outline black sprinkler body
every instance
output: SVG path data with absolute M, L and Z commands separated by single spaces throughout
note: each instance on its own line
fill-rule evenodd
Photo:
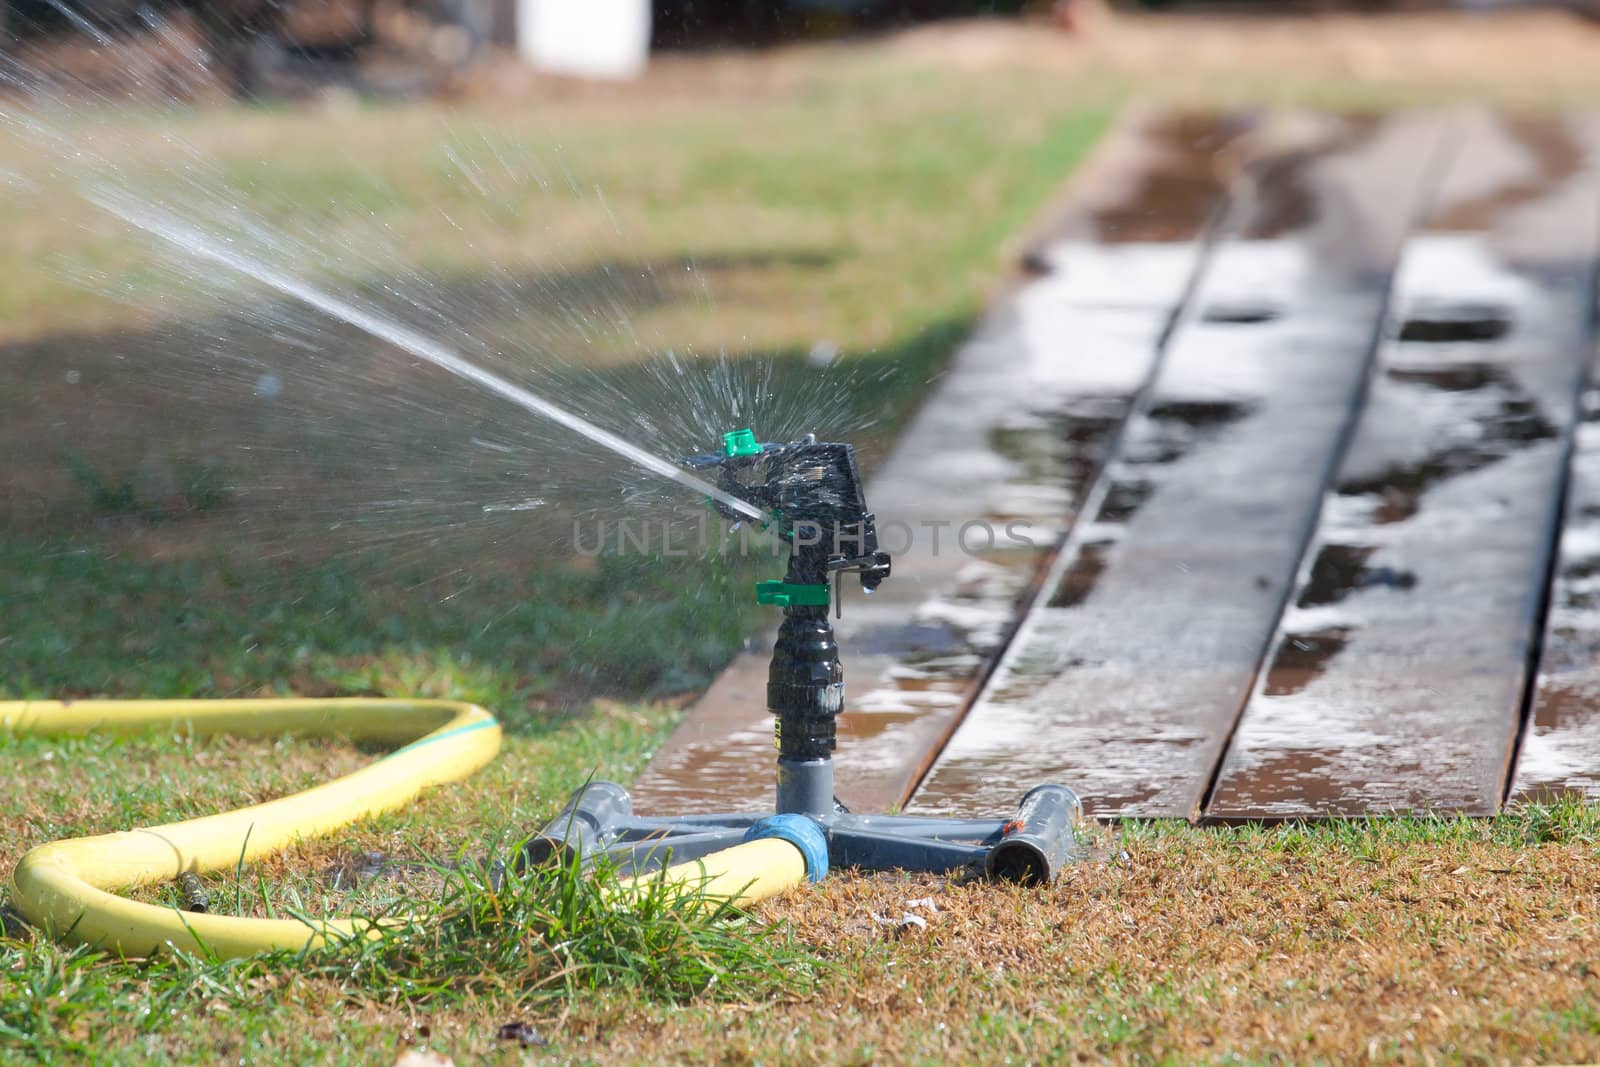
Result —
M 891 556 L 879 549 L 874 516 L 867 508 L 851 444 L 818 442 L 813 434 L 788 444 L 758 444 L 749 430 L 726 433 L 722 453 L 689 457 L 683 464 L 701 473 L 716 470 L 718 488 L 759 508 L 791 550 L 784 580 L 757 584 L 757 602 L 782 606 L 784 614 L 769 669 L 766 701 L 776 720 L 775 735 L 779 756 L 778 812 L 813 813 L 833 805 L 831 762 L 822 778 L 816 773 L 818 761 L 830 761 L 836 746 L 836 720 L 844 705 L 843 671 L 829 614 L 830 580 L 834 585 L 833 597 L 840 598 L 839 579 L 846 573 L 857 573 L 864 591 L 871 594 L 891 573 Z M 716 505 L 727 518 L 739 518 L 727 508 Z M 842 607 L 842 598 L 834 600 L 835 611 Z
M 791 549 L 787 585 L 818 585 L 844 573 L 858 573 L 863 591 L 871 593 L 891 574 L 890 554 L 879 550 L 874 515 L 867 509 L 853 449 L 850 444 L 818 442 L 813 434 L 788 444 L 758 444 L 748 429 L 725 433 L 723 452 L 686 457 L 682 465 L 702 475 L 715 469 L 717 488 L 756 507 L 770 519 Z M 746 518 L 722 504 L 713 502 L 718 512 L 735 521 Z
M 725 433 L 722 452 L 688 457 L 681 463 L 704 477 L 714 473 L 718 489 L 757 508 L 790 549 L 784 580 L 757 583 L 757 602 L 781 606 L 784 613 L 768 672 L 767 703 L 776 720 L 777 762 L 776 812 L 812 818 L 827 836 L 830 865 L 943 872 L 967 867 L 1004 879 L 1031 883 L 1051 881 L 1074 853 L 1081 807 L 1075 793 L 1061 785 L 1041 785 L 1029 791 L 1010 820 L 967 820 L 849 813 L 834 797 L 832 755 L 836 745 L 836 721 L 845 704 L 843 671 L 829 609 L 843 573 L 855 573 L 868 594 L 891 575 L 891 559 L 878 545 L 874 516 L 867 508 L 851 444 L 818 442 L 813 435 L 788 443 L 759 443 L 749 429 Z M 602 854 L 635 871 L 696 858 L 739 842 L 761 815 L 739 814 L 644 818 L 633 815 L 626 791 L 613 783 L 594 782 L 575 793 L 561 812 L 525 848 L 531 862 L 576 853 L 587 861 Z M 747 518 L 720 504 L 712 505 L 730 520 Z

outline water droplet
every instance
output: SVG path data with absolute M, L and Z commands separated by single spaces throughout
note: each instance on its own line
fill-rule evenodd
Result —
M 830 340 L 822 339 L 814 343 L 808 354 L 808 363 L 815 367 L 828 367 L 837 359 L 840 354 L 839 346 Z

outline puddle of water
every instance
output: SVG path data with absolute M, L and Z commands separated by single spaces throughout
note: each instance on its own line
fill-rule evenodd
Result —
M 1111 482 L 1094 521 L 1098 524 L 1126 524 L 1154 491 L 1154 483 L 1143 479 L 1118 479 Z
M 1567 674 L 1540 675 L 1533 717 L 1524 736 L 1513 783 L 1512 796 L 1541 801 L 1567 796 L 1591 800 L 1600 795 L 1600 688 L 1587 664 Z M 1595 633 L 1591 630 L 1552 636 L 1570 651 L 1582 649 L 1591 659 L 1598 650 Z
M 1250 118 L 1209 114 L 1176 114 L 1162 117 L 1146 124 L 1141 133 L 1151 150 L 1149 161 L 1130 190 L 1117 203 L 1094 212 L 1091 220 L 1097 237 L 1104 242 L 1163 241 L 1186 240 L 1194 234 L 1198 221 L 1207 218 L 1224 193 L 1225 185 L 1218 168 L 1220 151 L 1254 124 Z
M 1078 554 L 1066 571 L 1048 603 L 1051 608 L 1073 607 L 1081 603 L 1089 596 L 1105 569 L 1109 550 L 1114 542 L 1106 540 L 1084 542 L 1080 547 Z
M 1198 431 L 1214 431 L 1235 422 L 1247 412 L 1248 406 L 1240 402 L 1209 400 L 1170 400 L 1156 403 L 1148 410 L 1149 417 L 1159 421 L 1172 421 Z
M 1125 395 L 1083 395 L 1066 402 L 1061 409 L 1027 413 L 1020 422 L 995 428 L 989 435 L 990 446 L 998 454 L 1016 464 L 1017 470 L 1011 480 L 1012 484 L 1060 486 L 1066 493 L 1070 510 L 1079 507 L 1090 484 L 1104 462 L 1112 440 L 1127 411 L 1130 402 Z
M 1310 801 L 1325 799 L 1329 792 L 1327 784 L 1336 767 L 1339 754 L 1335 751 L 1292 750 L 1267 758 L 1241 776 L 1236 789 L 1247 796 L 1273 798 L 1274 803 L 1287 811 L 1299 810 Z M 1258 805 L 1258 810 L 1252 812 L 1252 819 L 1271 818 L 1273 805 Z
M 1306 587 L 1297 601 L 1298 607 L 1305 608 L 1337 603 L 1360 585 L 1360 575 L 1365 568 L 1365 564 L 1375 550 L 1375 546 L 1329 544 L 1322 547 L 1314 561 Z
M 1379 587 L 1405 591 L 1415 587 L 1417 579 L 1412 571 L 1387 566 L 1369 567 L 1367 562 L 1375 551 L 1375 546 L 1331 543 L 1320 549 L 1313 563 L 1307 583 L 1296 604 L 1302 609 L 1330 605 L 1342 601 L 1352 593 L 1363 589 Z
M 1509 310 L 1502 306 L 1490 304 L 1446 304 L 1430 305 L 1423 303 L 1416 307 L 1402 323 L 1397 336 L 1399 341 L 1434 344 L 1487 342 L 1502 338 L 1510 331 L 1512 322 Z
M 1593 392 L 1584 398 L 1585 422 L 1579 426 L 1568 491 L 1570 499 L 1560 540 L 1558 565 L 1551 593 L 1545 638 L 1528 719 L 1512 781 L 1511 797 L 1541 801 L 1565 796 L 1600 799 L 1600 644 L 1600 434 L 1592 420 L 1600 410 Z
M 1461 413 L 1466 432 L 1454 432 L 1451 441 L 1412 463 L 1394 465 L 1373 476 L 1345 479 L 1335 489 L 1342 496 L 1374 495 L 1381 498 L 1372 518 L 1379 524 L 1401 522 L 1414 516 L 1424 495 L 1441 482 L 1485 468 L 1530 445 L 1557 437 L 1559 430 L 1504 368 L 1480 363 L 1431 368 L 1399 367 L 1384 372 L 1392 381 L 1423 389 L 1445 391 L 1478 401 L 1471 407 L 1464 403 Z
M 1242 402 L 1211 400 L 1167 400 L 1155 404 L 1132 426 L 1124 460 L 1130 465 L 1165 465 L 1181 459 L 1195 445 L 1215 436 L 1250 413 L 1251 405 Z
M 1201 317 L 1203 322 L 1211 324 L 1232 325 L 1252 325 L 1274 321 L 1282 315 L 1282 309 L 1275 305 L 1266 303 L 1241 302 L 1215 303 L 1204 309 Z
M 1263 690 L 1265 696 L 1285 696 L 1300 692 L 1326 670 L 1328 663 L 1344 649 L 1349 639 L 1350 627 L 1338 626 L 1317 631 L 1287 634 L 1279 646 L 1269 671 Z
M 1425 386 L 1445 392 L 1471 392 L 1496 386 L 1504 380 L 1504 371 L 1492 365 L 1483 363 L 1454 363 L 1443 367 L 1392 367 L 1385 371 L 1386 376 L 1394 381 Z
M 1309 811 L 1320 817 L 1356 817 L 1430 809 L 1435 801 L 1426 791 L 1413 788 L 1397 794 L 1380 782 L 1369 788 L 1347 781 L 1349 754 L 1337 748 L 1310 748 L 1283 752 L 1261 762 L 1249 772 L 1244 784 L 1252 797 L 1263 798 L 1248 818 L 1268 822 L 1306 817 Z M 1399 760 L 1386 764 L 1402 782 L 1430 783 L 1427 764 L 1414 760 Z M 1437 782 L 1441 795 L 1452 795 L 1461 785 L 1455 779 Z

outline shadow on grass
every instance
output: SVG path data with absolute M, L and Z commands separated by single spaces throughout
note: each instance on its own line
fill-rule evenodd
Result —
M 404 695 L 469 699 L 494 709 L 514 732 L 543 733 L 598 696 L 632 701 L 684 694 L 706 685 L 755 625 L 750 583 L 781 566 L 771 559 L 635 554 L 585 557 L 572 550 L 573 517 L 607 507 L 626 513 L 610 458 L 500 401 L 351 331 L 278 305 L 121 335 L 52 337 L 0 351 L 0 459 L 0 685 L 7 696 Z M 894 346 L 841 361 L 852 373 L 821 368 L 807 351 L 743 352 L 664 384 L 660 361 L 581 366 L 507 357 L 505 351 L 557 352 L 600 315 L 624 266 L 606 263 L 579 273 L 441 281 L 408 313 L 412 324 L 438 337 L 446 326 L 428 308 L 498 316 L 501 325 L 458 343 L 473 358 L 537 389 L 554 380 L 569 407 L 661 454 L 716 444 L 707 421 L 760 418 L 738 383 L 757 380 L 773 404 L 801 396 L 782 417 L 815 428 L 870 426 L 856 439 L 869 466 L 879 457 L 969 323 L 941 321 Z M 698 299 L 688 282 L 628 291 L 634 310 Z M 816 251 L 760 254 L 722 266 L 755 271 L 779 263 L 816 266 Z M 519 316 L 506 301 L 508 291 L 528 301 Z

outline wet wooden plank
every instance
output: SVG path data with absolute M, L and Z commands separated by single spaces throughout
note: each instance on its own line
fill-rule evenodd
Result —
M 1042 567 L 1079 512 L 1138 393 L 1146 386 L 1162 337 L 1199 261 L 1194 243 L 1115 245 L 1070 241 L 1051 246 L 1054 272 L 1019 294 L 1013 314 L 1001 313 L 975 340 L 994 347 L 982 373 L 951 379 L 902 441 L 869 496 L 887 534 L 900 535 L 894 578 L 869 600 L 853 597 L 838 627 L 849 690 L 836 756 L 839 797 L 856 810 L 887 810 L 902 805 L 965 713 L 1037 587 Z
M 1463 200 L 1407 245 L 1398 279 L 1392 326 L 1367 405 L 1330 493 L 1292 603 L 1278 628 L 1269 660 L 1242 717 L 1205 814 L 1223 820 L 1298 818 L 1424 809 L 1488 815 L 1499 809 L 1528 679 L 1528 664 L 1545 589 L 1576 399 L 1587 357 L 1600 189 L 1563 127 L 1520 124 L 1489 138 L 1481 131 L 1460 146 L 1458 164 L 1524 172 L 1473 202 Z
M 1179 326 L 1149 402 L 1130 427 L 1129 441 L 1101 486 L 1094 522 L 1078 526 L 1046 583 L 1050 597 L 1030 613 L 979 701 L 914 797 L 912 811 L 973 814 L 1009 811 L 1025 788 L 1046 780 L 1070 784 L 1094 816 L 1189 816 L 1197 810 L 1278 616 L 1369 367 L 1392 265 L 1422 190 L 1440 126 L 1435 118 L 1410 116 L 1385 123 L 1342 151 L 1262 173 L 1252 194 L 1264 215 L 1220 246 L 1187 321 Z M 1291 193 L 1308 208 L 1286 218 L 1272 207 Z
M 1514 800 L 1545 801 L 1568 795 L 1591 800 L 1600 798 L 1600 610 L 1600 461 L 1600 390 L 1592 390 L 1584 396 L 1571 469 L 1564 525 L 1535 687 L 1509 793 Z
M 1045 561 L 1094 480 L 1135 393 L 1146 383 L 1158 344 L 1197 268 L 1201 233 L 1223 194 L 1209 157 L 1238 130 L 1213 128 L 1191 119 L 1160 119 L 1126 127 L 1075 185 L 1076 196 L 1047 241 L 1025 259 L 1029 277 L 998 301 L 868 486 L 886 546 L 896 552 L 894 577 L 869 601 L 851 590 L 838 628 L 848 684 L 837 759 L 837 792 L 855 810 L 886 810 L 902 803 L 962 714 L 1012 629 Z M 770 635 L 756 640 L 716 682 L 654 759 L 632 791 L 639 810 L 659 811 L 759 810 L 771 804 L 774 752 L 764 690 Z M 983 519 L 999 534 L 991 550 L 979 533 L 969 533 L 970 552 L 952 547 L 961 525 Z

